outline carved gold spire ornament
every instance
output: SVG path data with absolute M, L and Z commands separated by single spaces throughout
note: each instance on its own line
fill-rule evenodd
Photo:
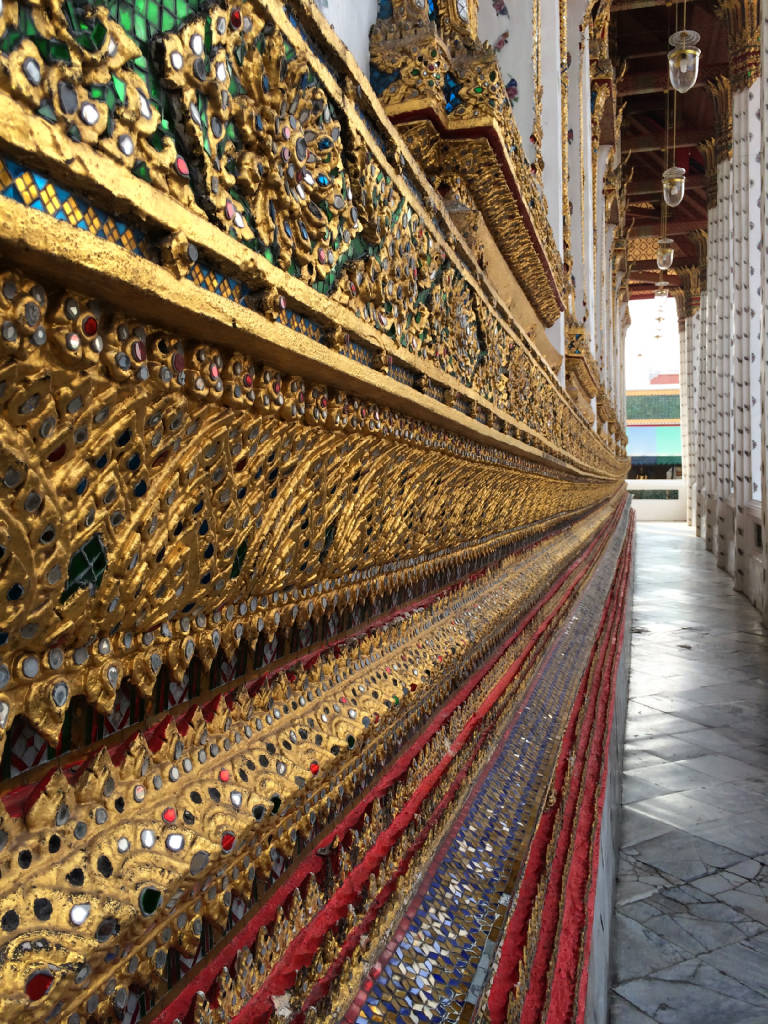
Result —
M 728 29 L 729 67 L 729 76 L 732 89 L 738 91 L 747 88 L 760 73 L 760 4 L 755 0 L 720 0 L 716 8 L 717 14 L 726 22 Z

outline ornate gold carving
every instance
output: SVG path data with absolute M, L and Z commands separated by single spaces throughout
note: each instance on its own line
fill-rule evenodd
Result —
M 583 410 L 585 417 L 591 420 L 593 416 L 590 400 L 597 396 L 600 385 L 600 377 L 598 368 L 590 351 L 589 344 L 583 327 L 572 326 L 566 329 L 567 348 L 566 355 L 566 387 L 573 398 Z
M 12 271 L 0 279 L 0 315 L 4 328 L 2 477 L 9 500 L 4 513 L 5 660 L 9 677 L 2 699 L 5 725 L 21 710 L 53 741 L 72 697 L 82 693 L 97 710 L 108 713 L 126 676 L 148 697 L 163 664 L 180 674 L 196 654 L 207 667 L 221 647 L 230 658 L 242 639 L 253 644 L 262 630 L 272 639 L 283 615 L 298 626 L 357 601 L 373 577 L 380 592 L 401 586 L 411 558 L 449 564 L 464 546 L 497 534 L 499 522 L 515 528 L 509 488 L 521 495 L 529 489 L 507 461 L 468 442 L 448 445 L 440 433 L 368 402 L 254 365 L 249 358 L 180 339 L 71 292 L 52 292 Z M 521 350 L 509 352 L 509 396 L 498 393 L 499 338 L 490 336 L 486 363 L 480 362 L 479 332 L 484 332 L 465 284 L 456 274 L 441 307 L 431 309 L 439 338 L 448 335 L 450 319 L 458 319 L 466 335 L 455 356 L 487 397 L 513 403 L 519 416 L 543 433 L 558 430 L 557 408 L 547 407 L 545 392 Z M 535 502 L 565 508 L 561 482 L 542 480 L 526 501 L 526 517 Z M 395 467 L 405 493 L 393 504 L 386 466 Z M 399 559 L 381 575 L 395 545 Z
M 698 310 L 700 303 L 701 286 L 700 275 L 698 266 L 680 266 L 677 272 L 682 285 L 683 305 L 683 313 L 686 318 L 692 316 Z
M 371 31 L 371 60 L 377 74 L 387 76 L 381 91 L 382 101 L 431 178 L 457 177 L 464 182 L 525 293 L 546 324 L 553 323 L 563 306 L 563 266 L 547 217 L 546 202 L 533 182 L 493 50 L 470 33 L 455 34 L 450 20 L 428 21 L 423 9 L 411 4 L 394 5 L 392 17 L 380 18 Z M 443 86 L 451 81 L 454 94 L 447 111 Z
M 730 159 L 732 155 L 733 139 L 731 92 L 731 82 L 727 77 L 720 75 L 707 82 L 706 86 L 712 98 L 715 118 L 715 136 L 717 161 L 719 162 Z
M 729 75 L 732 89 L 737 91 L 748 88 L 754 79 L 759 77 L 761 64 L 760 53 L 760 3 L 756 0 L 721 0 L 716 6 L 717 15 L 726 21 L 728 28 L 729 66 Z
M 44 0 L 31 6 L 13 3 L 0 14 L 0 30 L 18 26 L 24 29 L 21 40 L 8 56 L 0 58 L 0 87 L 33 111 L 47 109 L 78 139 L 107 153 L 118 163 L 139 173 L 183 203 L 192 205 L 193 197 L 186 175 L 178 174 L 179 154 L 172 139 L 166 136 L 160 146 L 153 141 L 160 123 L 160 113 L 151 99 L 147 81 L 134 69 L 142 51 L 104 7 L 94 7 L 82 12 L 82 20 L 73 26 L 56 0 Z M 117 94 L 120 102 L 112 106 L 106 97 Z M 56 56 L 54 61 L 45 58 L 48 54 Z
M 8 954 L 0 965 L 0 1005 L 7 1016 L 29 1004 L 23 985 L 43 973 L 46 985 L 33 1019 L 42 1020 L 56 1004 L 65 1016 L 75 1011 L 106 1020 L 130 984 L 156 987 L 170 947 L 193 952 L 205 919 L 224 924 L 234 898 L 247 901 L 254 884 L 265 883 L 299 852 L 300 844 L 354 797 L 363 781 L 399 747 L 399 739 L 443 703 L 484 652 L 489 652 L 575 555 L 611 511 L 605 507 L 561 535 L 419 611 L 348 646 L 339 655 L 277 677 L 270 686 L 213 703 L 204 715 L 198 707 L 182 732 L 172 719 L 151 747 L 140 734 L 117 761 L 103 751 L 73 779 L 54 773 L 21 819 L 0 818 L 3 862 L 35 867 L 22 892 L 5 869 L 0 897 Z M 278 907 L 269 939 L 261 932 L 254 954 L 268 972 L 323 900 L 316 877 L 303 897 L 293 896 L 288 912 Z M 412 763 L 405 786 L 398 785 L 389 803 L 394 815 L 447 749 L 443 737 L 434 737 Z M 345 846 L 330 888 L 340 886 L 377 834 L 369 827 L 354 850 Z M 457 711 L 446 731 L 462 727 L 494 680 L 490 678 Z M 380 877 L 387 879 L 409 845 L 403 833 Z M 232 995 L 225 976 L 220 994 Z

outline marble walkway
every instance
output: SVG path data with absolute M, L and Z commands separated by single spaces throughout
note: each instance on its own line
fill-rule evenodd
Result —
M 691 529 L 680 524 L 642 523 L 637 526 L 636 569 L 629 704 L 625 743 L 619 867 L 612 946 L 614 966 L 610 1021 L 618 1024 L 768 1024 L 768 634 L 754 608 L 739 594 Z

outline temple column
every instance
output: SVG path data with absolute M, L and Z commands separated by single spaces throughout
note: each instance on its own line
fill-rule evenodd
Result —
M 732 121 L 731 116 L 730 81 L 722 75 L 708 85 L 714 102 L 716 123 L 717 195 L 714 216 L 715 220 L 714 303 L 711 309 L 713 335 L 709 340 L 713 351 L 714 421 L 714 477 L 708 514 L 712 521 L 711 546 L 720 568 L 733 572 L 734 534 L 732 491 L 732 415 L 733 407 L 731 353 L 733 340 L 732 285 L 731 192 Z
M 349 49 L 366 76 L 370 76 L 369 39 L 370 28 L 377 20 L 378 0 L 355 0 L 354 5 L 346 0 L 316 0 L 317 5 L 342 41 Z
M 701 310 L 702 321 L 700 355 L 698 364 L 699 398 L 697 425 L 698 442 L 697 449 L 697 500 L 698 518 L 697 531 L 705 540 L 707 550 L 714 551 L 716 523 L 718 441 L 717 362 L 717 327 L 721 220 L 718 199 L 718 147 L 714 137 L 702 143 L 707 171 L 707 234 L 706 275 L 707 289 L 702 297 Z
M 698 488 L 696 484 L 696 366 L 696 361 L 701 344 L 701 312 L 699 308 L 687 321 L 688 329 L 688 343 L 686 355 L 686 364 L 685 405 L 687 420 L 687 439 L 684 451 L 688 452 L 688 470 L 686 475 L 688 490 L 688 526 L 695 526 L 697 517 Z
M 755 294 L 757 283 L 756 267 L 760 250 L 758 161 L 760 156 L 760 84 L 757 78 L 760 66 L 759 0 L 726 0 L 719 9 L 728 26 L 733 148 L 731 185 L 732 293 L 733 328 L 731 353 L 732 429 L 732 458 L 731 501 L 733 508 L 733 555 L 727 568 L 733 572 L 735 588 L 747 594 L 753 601 L 762 599 L 762 557 L 758 569 L 755 525 L 761 522 L 760 487 L 760 468 L 753 465 L 753 430 L 759 430 L 759 422 L 754 421 L 752 405 L 760 402 L 759 378 L 751 363 L 760 361 L 760 298 Z M 758 432 L 754 447 L 759 449 Z M 752 478 L 756 467 L 757 479 Z
M 493 4 L 489 1 L 478 4 L 477 23 L 479 38 L 489 43 L 494 48 L 528 163 L 536 161 L 538 152 L 534 139 L 537 126 L 537 108 L 541 105 L 536 95 L 539 74 L 541 39 L 539 21 L 539 0 L 531 0 L 515 5 L 504 3 Z M 337 0 L 348 4 L 350 0 Z
M 761 487 L 762 560 L 764 567 L 768 565 L 768 465 L 765 452 L 768 447 L 768 401 L 766 397 L 768 346 L 766 335 L 768 331 L 768 316 L 765 309 L 765 302 L 768 297 L 768 256 L 765 251 L 768 238 L 768 23 L 768 0 L 762 0 L 761 25 L 761 51 L 762 55 L 760 89 L 760 143 L 761 147 L 760 162 L 761 177 L 760 200 L 761 207 L 759 220 L 763 241 L 760 254 L 761 311 L 760 396 L 761 441 L 760 445 Z M 763 620 L 768 623 L 768 581 L 764 572 L 763 583 L 762 604 Z
M 698 268 L 680 268 L 683 285 L 683 291 L 677 295 L 679 326 L 681 346 L 681 379 L 680 394 L 682 471 L 686 484 L 687 523 L 695 523 L 696 487 L 695 483 L 696 467 L 694 395 L 693 379 L 694 373 L 694 352 L 700 345 L 701 324 L 699 274 Z
M 568 24 L 568 50 L 571 56 L 568 85 L 568 103 L 569 125 L 573 135 L 569 145 L 569 197 L 571 208 L 571 272 L 574 289 L 574 320 L 585 327 L 586 336 L 593 341 L 593 310 L 594 276 L 592 239 L 591 148 L 590 142 L 591 132 L 589 45 L 588 27 L 581 26 L 575 18 L 570 18 Z

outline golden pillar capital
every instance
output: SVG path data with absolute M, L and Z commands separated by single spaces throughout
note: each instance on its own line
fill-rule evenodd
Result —
M 707 88 L 712 98 L 715 120 L 715 146 L 716 158 L 718 162 L 728 159 L 732 156 L 733 140 L 732 107 L 731 102 L 731 80 L 723 75 L 718 75 L 707 83 Z
M 728 32 L 730 76 L 732 88 L 736 91 L 748 88 L 752 81 L 760 75 L 760 0 L 720 0 L 716 8 L 718 16 L 727 22 Z
M 698 256 L 699 288 L 700 292 L 706 289 L 707 283 L 707 265 L 708 243 L 708 235 L 706 230 L 702 229 L 697 229 L 689 234 L 689 237 L 696 247 Z
M 681 288 L 679 294 L 675 294 L 678 304 L 678 310 L 682 309 L 684 319 L 690 317 L 698 311 L 700 304 L 701 280 L 698 266 L 686 266 L 678 268 L 678 276 L 681 282 Z

